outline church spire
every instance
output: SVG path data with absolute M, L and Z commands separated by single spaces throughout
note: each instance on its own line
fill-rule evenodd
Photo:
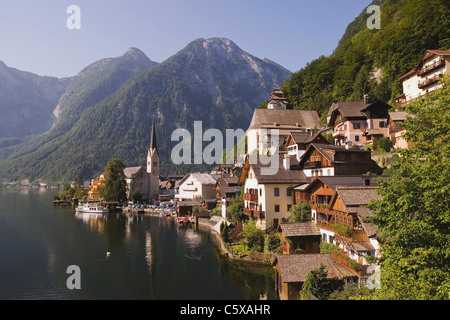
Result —
M 149 150 L 150 151 L 153 153 L 155 150 L 157 153 L 158 149 L 157 151 L 156 131 L 155 124 L 155 119 L 153 115 L 152 129 L 151 136 L 151 138 Z

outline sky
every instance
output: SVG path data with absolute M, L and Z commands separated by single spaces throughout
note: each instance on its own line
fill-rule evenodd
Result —
M 294 72 L 299 70 L 318 57 L 331 55 L 348 26 L 373 0 L 275 0 L 126 0 L 0 0 L 0 60 L 10 67 L 40 75 L 62 77 L 74 76 L 91 63 L 103 58 L 122 56 L 130 47 L 140 48 L 152 61 L 162 62 L 182 49 L 192 41 L 201 38 L 221 37 L 230 39 L 242 49 L 259 58 L 267 58 Z M 71 5 L 79 7 L 79 13 L 69 10 Z

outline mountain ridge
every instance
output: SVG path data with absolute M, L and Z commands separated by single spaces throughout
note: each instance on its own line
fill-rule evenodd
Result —
M 267 99 L 273 88 L 290 76 L 291 72 L 273 63 L 266 62 L 245 52 L 229 39 L 222 38 L 200 39 L 191 42 L 181 50 L 164 61 L 133 75 L 113 91 L 94 104 L 89 104 L 85 109 L 70 108 L 60 114 L 58 121 L 73 121 L 74 116 L 67 120 L 70 111 L 79 110 L 78 117 L 72 124 L 70 129 L 51 139 L 47 139 L 41 146 L 31 148 L 26 153 L 17 146 L 14 152 L 6 152 L 0 149 L 0 157 L 4 159 L 0 164 L 0 177 L 9 181 L 18 181 L 24 177 L 32 181 L 41 181 L 55 183 L 72 180 L 79 175 L 88 179 L 102 172 L 107 162 L 114 157 L 120 158 L 129 166 L 144 165 L 148 145 L 152 116 L 156 117 L 158 135 L 163 174 L 205 167 L 188 165 L 176 167 L 170 165 L 170 151 L 174 144 L 170 139 L 172 131 L 178 128 L 185 128 L 192 131 L 194 121 L 202 121 L 205 129 L 213 127 L 223 131 L 229 128 L 247 128 L 254 110 L 263 100 Z M 133 55 L 140 52 L 130 48 L 125 54 Z

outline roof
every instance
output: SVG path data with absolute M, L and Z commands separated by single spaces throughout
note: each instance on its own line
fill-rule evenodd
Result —
M 333 103 L 328 112 L 326 117 L 329 117 L 329 121 L 328 125 L 333 126 L 337 116 L 338 111 L 344 118 L 360 118 L 367 119 L 369 116 L 372 117 L 375 115 L 369 113 L 379 114 L 377 117 L 387 115 L 388 110 L 392 107 L 390 105 L 381 101 L 377 101 L 372 103 L 365 103 L 363 100 L 358 102 L 339 102 Z
M 415 68 L 411 70 L 410 71 L 399 78 L 398 77 L 398 81 L 400 81 L 405 78 L 417 72 L 422 66 L 424 61 L 434 55 L 446 56 L 450 55 L 450 50 L 435 50 L 430 49 L 426 50 L 422 57 L 419 61 Z
M 178 187 L 181 185 L 191 176 L 198 181 L 203 185 L 210 185 L 210 184 L 214 185 L 216 184 L 216 180 L 213 176 L 208 173 L 188 173 L 190 174 L 186 174 L 181 180 L 177 181 L 177 183 L 176 187 Z
M 405 111 L 397 111 L 393 112 L 389 112 L 389 114 L 390 118 L 394 121 L 404 121 L 409 114 Z
M 366 233 L 368 237 L 376 236 L 377 232 L 377 225 L 363 221 L 365 217 L 369 217 L 373 215 L 373 211 L 370 209 L 366 207 L 358 207 L 351 210 L 355 211 L 358 218 L 362 225 L 362 226 Z
M 342 187 L 340 186 L 336 188 L 336 192 L 339 196 L 343 203 L 347 207 L 368 205 L 372 199 L 382 200 L 382 196 L 377 193 L 377 186 L 348 186 Z
M 261 157 L 255 156 L 255 163 L 250 163 L 250 158 L 247 156 L 244 167 L 241 173 L 239 181 L 240 184 L 244 184 L 250 166 L 255 174 L 256 178 L 260 184 L 294 184 L 298 185 L 307 181 L 306 176 L 302 170 L 291 170 L 293 169 L 286 170 L 283 165 L 283 159 L 284 155 L 278 155 L 278 165 L 274 168 L 275 172 L 274 174 L 269 174 L 273 172 L 264 172 L 264 169 L 269 170 L 273 164 L 270 162 L 266 164 L 261 163 L 260 158 Z M 294 156 L 289 158 L 294 162 Z M 276 157 L 275 155 L 271 157 Z
M 349 163 L 353 161 L 349 160 L 335 160 L 335 153 L 371 153 L 371 151 L 369 150 L 352 148 L 348 148 L 345 146 L 325 144 L 320 144 L 312 143 L 301 157 L 299 165 L 303 164 L 314 149 L 318 150 L 324 157 L 332 163 Z M 370 159 L 367 160 L 370 161 Z M 360 162 L 362 161 L 357 161 Z
M 303 189 L 307 192 L 311 191 L 316 184 L 322 183 L 330 188 L 335 191 L 338 186 L 365 186 L 365 180 L 370 179 L 370 186 L 379 186 L 375 179 L 381 176 L 371 176 L 355 175 L 347 176 L 343 175 L 341 176 L 319 176 Z
M 321 234 L 316 224 L 312 221 L 306 221 L 308 222 L 288 223 L 284 223 L 280 224 L 280 227 L 286 238 L 287 237 L 311 236 L 320 236 Z
M 340 279 L 357 276 L 356 272 L 340 264 L 332 258 L 331 254 L 294 254 L 292 255 L 277 255 L 276 262 L 278 262 L 283 282 L 287 283 L 300 282 L 304 282 L 310 271 L 320 268 L 321 264 L 324 265 L 328 273 L 327 278 L 335 278 Z
M 383 135 L 383 133 L 378 129 L 366 129 L 363 135 L 365 136 L 370 135 Z
M 137 167 L 128 167 L 123 170 L 124 172 L 125 177 L 129 179 L 133 177 L 133 175 L 134 175 L 139 172 L 139 170 L 143 169 L 142 165 Z
M 321 128 L 321 122 L 317 111 L 307 110 L 290 110 L 268 109 L 255 109 L 253 115 L 249 128 L 249 129 L 273 127 L 278 125 L 280 130 L 284 127 L 297 128 Z

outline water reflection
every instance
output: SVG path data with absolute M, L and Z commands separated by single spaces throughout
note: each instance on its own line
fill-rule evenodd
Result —
M 84 223 L 89 226 L 89 227 L 91 231 L 95 231 L 100 233 L 104 233 L 105 226 L 105 222 L 107 218 L 107 214 L 90 213 L 86 213 L 76 212 L 75 214 L 75 218 L 82 221 Z

